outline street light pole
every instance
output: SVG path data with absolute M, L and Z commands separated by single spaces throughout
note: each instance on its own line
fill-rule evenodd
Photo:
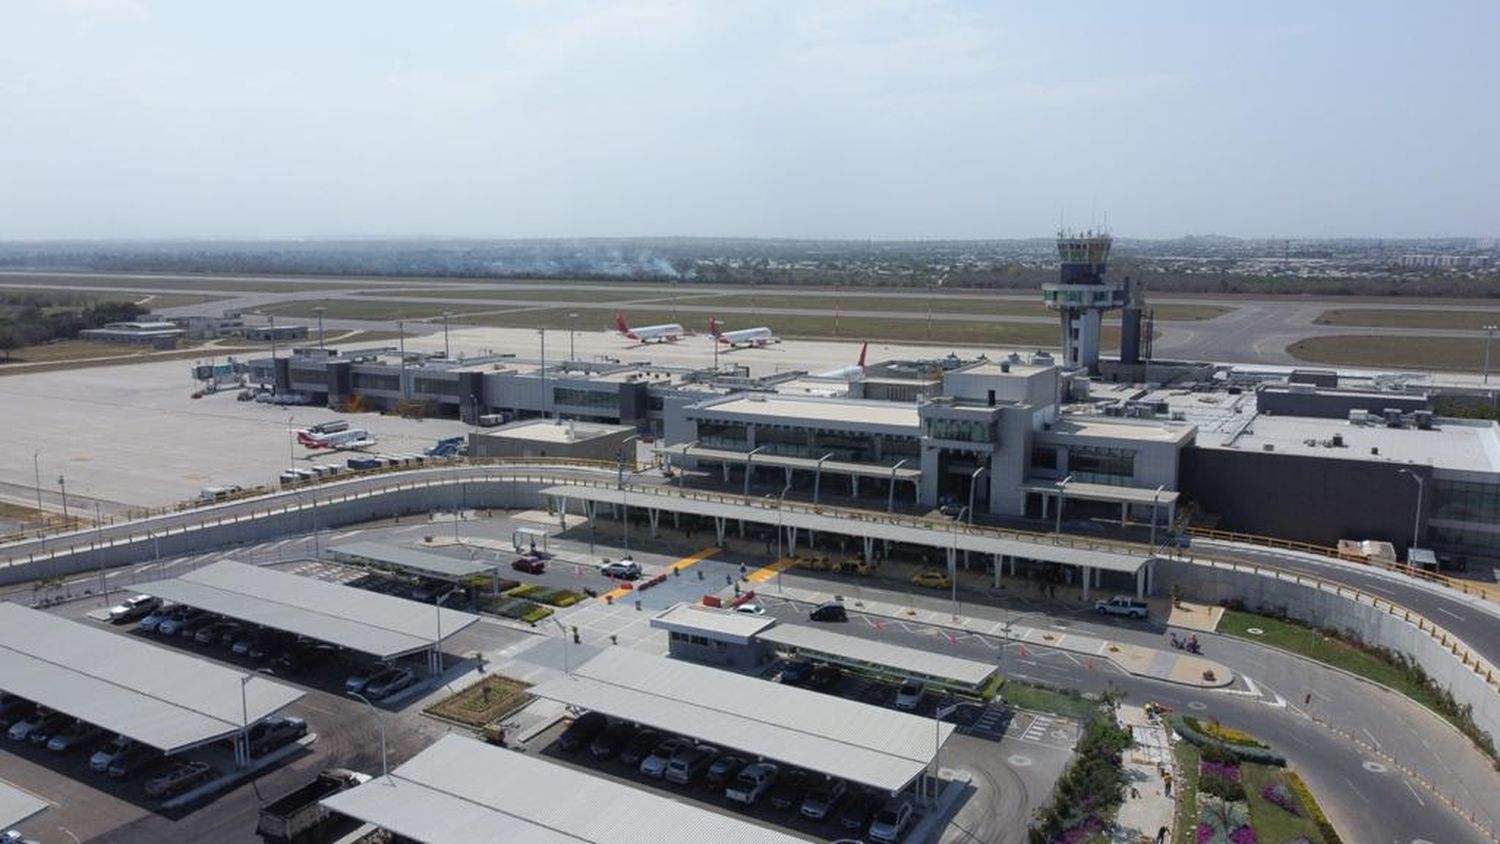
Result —
M 404 343 L 404 321 L 397 320 L 399 341 L 399 352 L 401 360 L 400 365 L 400 396 L 403 401 L 407 398 L 406 381 L 406 357 Z
M 1420 525 L 1422 510 L 1424 480 L 1418 475 L 1409 469 L 1402 468 L 1398 470 L 1398 474 L 1407 474 L 1417 482 L 1417 498 L 1413 524 L 1413 535 L 1410 547 L 1415 548 L 1420 544 Z M 1408 566 L 1412 565 L 1410 559 L 1410 552 L 1408 549 Z
M 1073 477 L 1071 473 L 1058 483 L 1059 490 L 1057 504 L 1057 511 L 1055 515 L 1055 541 L 1060 542 L 1061 536 L 1061 525 L 1063 509 L 1064 509 L 1066 488 L 1067 484 L 1071 482 Z
M 830 451 L 818 459 L 815 472 L 815 476 L 814 495 L 812 501 L 813 505 L 816 507 L 819 501 L 821 474 L 823 463 L 835 455 Z
M 777 496 L 777 562 L 783 559 L 783 533 L 784 529 L 783 512 L 784 497 L 791 488 L 791 484 L 787 483 Z M 777 565 L 777 587 L 779 593 L 782 589 L 782 566 Z
M 313 308 L 317 318 L 319 351 L 325 351 L 324 341 L 325 337 L 323 323 L 323 315 L 327 307 L 320 306 Z
M 41 519 L 44 511 L 40 478 L 39 465 L 39 451 L 34 451 L 34 471 L 36 494 L 38 515 Z
M 64 529 L 66 529 L 69 523 L 69 513 L 66 495 L 65 478 L 62 474 L 59 474 L 57 483 L 58 483 L 60 490 L 64 520 Z
M 254 675 L 246 673 L 240 676 L 241 690 L 242 716 L 241 745 L 242 749 L 242 765 L 248 766 L 251 757 L 248 735 L 248 717 L 247 686 Z
M 543 392 L 542 403 L 542 413 L 544 419 L 548 418 L 549 392 L 546 363 L 545 351 L 545 328 L 539 328 L 538 332 L 540 339 L 540 365 L 541 371 Z
M 451 353 L 449 341 L 449 319 L 452 314 L 450 311 L 443 311 L 444 342 L 444 356 L 445 360 L 451 359 Z
M 362 694 L 358 692 L 350 691 L 345 693 L 364 703 L 375 717 L 380 731 L 381 747 L 381 764 L 382 777 L 390 782 L 387 753 L 385 720 L 382 713 Z
M 576 353 L 574 343 L 574 337 L 576 330 L 576 321 L 579 315 L 576 311 L 568 313 L 569 325 L 569 360 L 576 360 Z
M 563 641 L 563 656 L 565 675 L 571 677 L 571 671 L 568 646 L 568 637 L 566 628 L 555 616 L 551 616 L 551 620 L 558 628 Z
M 1154 555 L 1156 548 L 1156 535 L 1158 516 L 1158 505 L 1159 499 L 1164 489 L 1164 485 L 1159 485 L 1155 491 L 1152 504 L 1152 519 L 1150 529 L 1150 533 L 1149 552 Z
M 95 528 L 99 575 L 100 581 L 100 589 L 104 599 L 105 606 L 109 605 L 109 590 L 103 556 L 102 515 L 99 502 L 96 497 L 94 503 L 96 514 Z
M 962 523 L 965 514 L 970 508 L 965 506 L 960 511 L 953 524 L 952 537 L 952 547 L 949 562 L 950 593 L 952 605 L 952 615 L 956 618 L 959 613 L 959 607 L 956 595 L 956 576 L 958 551 L 957 546 L 958 527 Z

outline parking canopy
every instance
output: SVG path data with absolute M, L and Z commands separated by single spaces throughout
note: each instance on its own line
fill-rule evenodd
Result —
M 328 549 L 329 556 L 337 561 L 369 565 L 419 576 L 452 581 L 457 581 L 467 576 L 490 574 L 497 568 L 495 563 L 466 560 L 374 542 L 358 542 L 338 545 Z
M 433 649 L 436 643 L 479 621 L 476 615 L 342 585 L 231 561 L 223 560 L 173 579 L 137 585 L 140 592 L 236 619 L 386 659 Z
M 955 729 L 954 725 L 735 673 L 620 648 L 608 648 L 563 678 L 546 682 L 531 690 L 536 696 L 694 738 L 719 747 L 791 765 L 895 794 L 909 784 L 930 765 L 939 747 Z
M 801 838 L 566 767 L 450 734 L 390 773 L 321 801 L 330 809 L 424 844 L 490 844 L 503 841 L 530 844 L 704 844 L 709 841 L 742 844 L 803 844 Z
M 302 697 L 302 692 L 253 673 L 248 674 L 127 637 L 10 603 L 0 604 L 0 689 L 170 753 L 229 737 L 245 727 L 273 714 Z
M 50 806 L 47 802 L 27 792 L 0 782 L 0 829 L 8 829 L 21 823 Z
M 899 674 L 942 685 L 973 691 L 981 689 L 997 671 L 997 665 L 833 632 L 804 625 L 779 623 L 757 634 L 759 640 L 771 643 L 781 649 L 857 668 Z

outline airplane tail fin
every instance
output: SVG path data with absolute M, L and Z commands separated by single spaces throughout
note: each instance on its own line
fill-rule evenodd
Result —
M 632 333 L 622 313 L 617 312 L 615 319 L 616 330 L 622 334 L 630 337 Z
M 720 325 L 715 317 L 710 317 L 708 327 L 710 336 L 716 338 L 721 335 Z
M 857 364 L 862 370 L 866 365 L 866 358 L 868 346 L 868 342 L 866 340 L 862 345 Z

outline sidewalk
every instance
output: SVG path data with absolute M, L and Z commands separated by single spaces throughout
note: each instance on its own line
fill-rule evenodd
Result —
M 1044 630 L 1010 623 L 1003 608 L 972 604 L 963 605 L 964 615 L 897 604 L 892 602 L 844 596 L 845 603 L 863 613 L 1043 647 L 1065 650 L 1090 657 L 1108 660 L 1130 674 L 1199 688 L 1213 688 L 1231 685 L 1235 676 L 1228 667 L 1203 657 L 1107 640 L 1099 637 L 1075 633 Z M 834 594 L 789 585 L 773 592 L 766 589 L 766 594 L 808 604 L 817 604 L 836 599 Z
M 1155 841 L 1157 832 L 1165 826 L 1170 834 L 1175 812 L 1174 798 L 1167 796 L 1162 773 L 1173 770 L 1174 760 L 1166 729 L 1159 719 L 1149 718 L 1141 706 L 1121 705 L 1119 709 L 1120 723 L 1131 730 L 1135 745 L 1125 753 L 1124 766 L 1130 785 L 1117 816 L 1115 827 L 1110 838 L 1111 844 L 1137 844 Z M 1174 772 L 1173 779 L 1180 782 L 1182 778 Z

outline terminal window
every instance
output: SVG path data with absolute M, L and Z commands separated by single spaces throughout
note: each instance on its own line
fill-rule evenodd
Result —
M 1117 485 L 1127 485 L 1134 479 L 1134 450 L 1087 446 L 1069 448 L 1068 471 L 1078 481 Z

